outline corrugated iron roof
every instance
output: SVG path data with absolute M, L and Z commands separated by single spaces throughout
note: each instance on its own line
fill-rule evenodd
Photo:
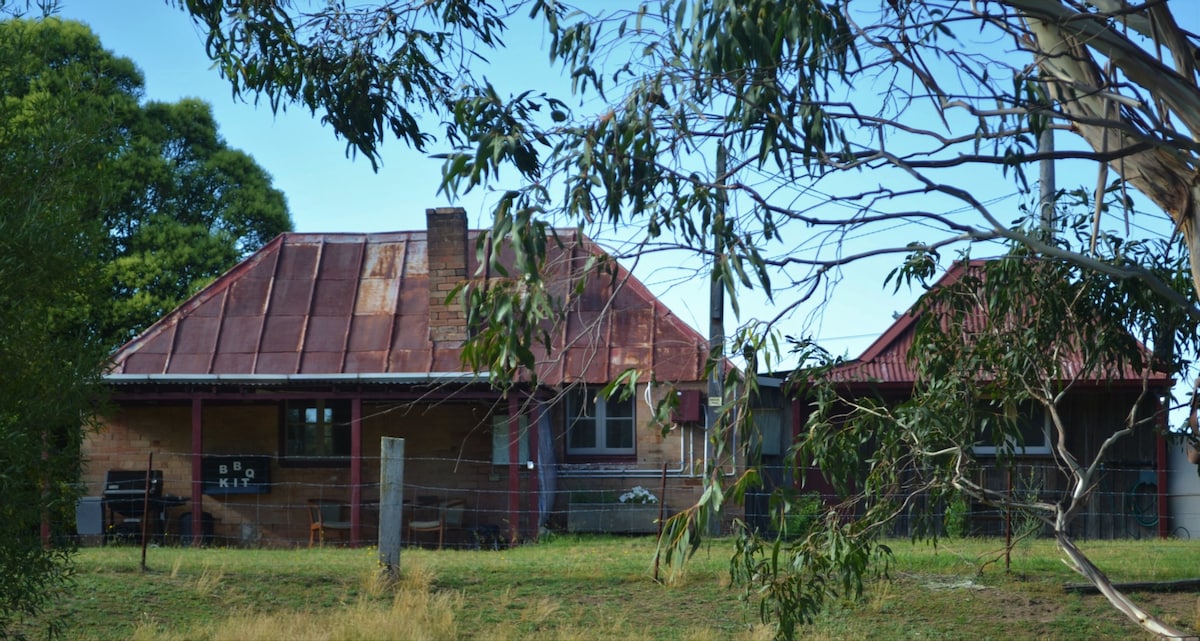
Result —
M 831 374 L 834 380 L 850 383 L 865 383 L 910 386 L 917 378 L 908 358 L 914 337 L 915 327 L 921 313 L 918 302 L 903 314 L 855 360 L 848 361 L 834 369 Z M 981 260 L 974 260 L 969 263 L 957 262 L 934 284 L 933 288 L 947 287 L 958 281 L 968 269 L 976 269 L 985 263 Z M 1072 376 L 1084 366 L 1077 353 L 1068 353 L 1063 364 L 1065 375 Z M 1106 381 L 1141 381 L 1141 374 L 1126 365 L 1118 378 L 1105 378 Z M 1149 380 L 1169 384 L 1170 378 L 1161 372 L 1149 372 Z M 976 321 L 982 325 L 982 313 Z
M 426 231 L 382 233 L 287 233 L 279 236 L 115 352 L 109 382 L 158 380 L 223 381 L 315 379 L 412 382 L 447 376 L 465 377 L 458 343 L 430 340 L 430 288 Z M 540 359 L 539 380 L 550 385 L 574 381 L 605 384 L 629 367 L 640 368 L 664 381 L 703 381 L 707 340 L 671 312 L 634 277 L 618 265 L 616 278 L 592 277 L 579 295 L 571 298 L 567 318 L 553 327 L 554 349 Z M 603 251 L 588 239 L 567 233 L 563 248 L 551 243 L 549 262 L 561 291 L 569 291 L 565 284 L 577 280 L 584 260 Z M 470 275 L 478 264 L 473 252 L 466 252 Z M 472 247 L 480 232 L 469 232 L 467 245 Z

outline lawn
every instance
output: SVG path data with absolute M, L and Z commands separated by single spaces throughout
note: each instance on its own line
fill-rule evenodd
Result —
M 394 588 L 378 578 L 374 550 L 337 548 L 278 550 L 150 548 L 146 573 L 139 572 L 141 550 L 131 547 L 87 548 L 78 554 L 75 584 L 54 611 L 18 631 L 35 636 L 49 620 L 63 623 L 65 639 L 605 639 L 640 640 L 769 639 L 772 631 L 757 622 L 758 605 L 729 584 L 727 569 L 732 543 L 723 540 L 704 547 L 682 575 L 660 583 L 653 581 L 653 538 L 561 538 L 505 551 L 406 550 L 402 556 L 403 578 Z M 955 540 L 933 545 L 892 542 L 896 555 L 887 579 L 873 583 L 862 602 L 837 601 L 804 633 L 805 638 L 1045 638 L 1082 639 L 1139 637 L 1138 630 L 1109 607 L 1102 597 L 1064 593 L 1062 583 L 1077 580 L 1048 540 L 1022 543 L 1014 550 L 1010 573 L 998 559 L 1003 545 L 993 540 Z M 1115 581 L 1173 580 L 1200 576 L 1200 542 L 1186 541 L 1089 542 L 1083 547 Z M 1170 623 L 1194 630 L 1200 627 L 1200 600 L 1195 593 L 1143 593 L 1134 598 Z

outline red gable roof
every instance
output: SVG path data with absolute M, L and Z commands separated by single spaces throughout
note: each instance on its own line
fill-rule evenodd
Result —
M 860 382 L 907 387 L 913 384 L 917 377 L 907 357 L 913 342 L 916 324 L 922 312 L 919 301 L 902 315 L 856 359 L 847 362 L 835 368 L 830 374 L 836 380 L 849 383 Z M 967 270 L 980 267 L 985 261 L 973 260 L 968 263 L 961 261 L 955 262 L 934 285 L 932 289 L 949 286 L 957 282 Z M 1122 374 L 1122 380 L 1141 382 L 1141 374 L 1126 366 Z M 1077 371 L 1083 364 L 1073 355 L 1067 355 L 1072 359 L 1064 364 L 1068 373 Z M 1149 372 L 1149 380 L 1169 384 L 1170 378 L 1161 372 Z
M 466 377 L 457 342 L 435 342 L 430 339 L 430 284 L 426 231 L 367 234 L 282 234 L 115 352 L 109 381 L 157 380 L 161 381 L 270 379 L 341 380 L 346 378 L 419 382 L 450 377 Z M 627 271 L 618 266 L 615 278 L 592 276 L 582 294 L 572 298 L 568 317 L 551 329 L 556 349 L 539 363 L 539 380 L 548 384 L 576 381 L 605 384 L 627 368 L 640 368 L 664 381 L 703 381 L 706 339 L 672 313 Z M 584 237 L 568 237 L 563 248 L 549 242 L 550 261 L 562 287 L 590 255 L 603 252 Z M 479 266 L 472 251 L 466 251 L 469 275 Z M 480 232 L 469 232 L 467 246 L 472 247 Z

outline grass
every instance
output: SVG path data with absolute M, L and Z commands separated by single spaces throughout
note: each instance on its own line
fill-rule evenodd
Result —
M 394 586 L 377 570 L 374 549 L 267 550 L 151 548 L 148 573 L 139 572 L 140 550 L 130 547 L 88 548 L 78 554 L 76 583 L 53 612 L 17 631 L 35 636 L 51 619 L 65 622 L 67 639 L 505 639 L 742 640 L 770 639 L 772 630 L 757 621 L 758 605 L 728 583 L 727 569 L 732 543 L 720 540 L 704 548 L 682 574 L 660 584 L 652 580 L 652 538 L 562 538 L 505 551 L 450 551 L 406 550 L 401 556 L 402 576 Z M 862 602 L 834 601 L 803 637 L 815 639 L 886 638 L 1139 638 L 1139 632 L 1097 596 L 1065 594 L 1061 584 L 1077 580 L 1049 541 L 1024 542 L 1014 550 L 1011 572 L 1004 572 L 998 541 L 972 540 L 941 541 L 938 546 L 893 542 L 895 557 L 888 579 L 872 584 Z M 1083 548 L 1115 581 L 1193 578 L 1200 575 L 1196 560 L 1200 542 L 1182 541 L 1089 542 Z M 1200 629 L 1200 602 L 1195 594 L 1141 593 L 1134 599 L 1171 623 L 1192 630 Z

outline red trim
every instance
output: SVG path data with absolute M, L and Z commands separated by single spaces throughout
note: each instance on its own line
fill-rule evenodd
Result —
M 192 515 L 191 524 L 191 543 L 194 548 L 201 545 L 204 533 L 203 513 L 202 472 L 202 400 L 198 397 L 193 397 L 191 405 L 191 447 L 192 451 L 191 462 L 191 475 L 192 479 L 191 492 Z
M 508 472 L 508 488 L 509 494 L 508 501 L 510 532 L 510 541 L 514 544 L 518 543 L 520 539 L 519 502 L 520 496 L 518 469 L 520 427 L 519 422 L 519 412 L 520 406 L 516 393 L 510 393 L 508 399 L 508 435 L 509 439 Z
M 362 537 L 361 515 L 362 491 L 362 404 L 360 398 L 351 399 L 351 463 L 350 472 L 351 494 L 350 517 L 351 521 L 350 542 L 351 547 L 357 547 Z
M 539 470 L 535 469 L 530 476 L 530 512 L 533 516 L 531 528 L 533 541 L 537 541 L 540 533 L 540 497 Z M 539 467 L 542 463 L 539 454 L 539 432 L 538 428 L 541 418 L 542 409 L 540 405 L 535 405 L 529 424 L 529 436 L 530 460 L 535 461 L 535 465 Z

